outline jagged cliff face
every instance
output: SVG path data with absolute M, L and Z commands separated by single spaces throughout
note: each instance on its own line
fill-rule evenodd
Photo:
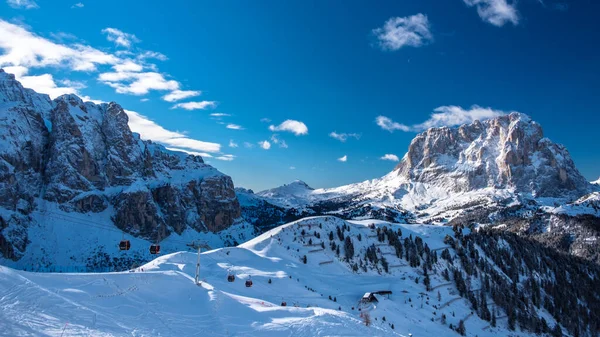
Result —
M 204 163 L 201 157 L 169 151 L 154 143 L 142 140 L 128 128 L 128 116 L 117 103 L 102 104 L 84 103 L 77 96 L 67 95 L 51 100 L 46 96 L 24 88 L 11 75 L 0 70 L 0 230 L 0 250 L 5 257 L 17 260 L 27 246 L 27 227 L 32 221 L 32 215 L 45 209 L 49 205 L 57 205 L 64 212 L 87 213 L 110 212 L 110 218 L 115 226 L 127 233 L 153 241 L 161 240 L 172 232 L 181 233 L 188 227 L 195 230 L 217 232 L 230 226 L 241 214 L 231 178 Z
M 576 168 L 566 148 L 543 137 L 542 127 L 525 115 L 517 113 L 453 128 L 444 127 L 430 129 L 416 136 L 411 143 L 408 151 L 395 169 L 398 175 L 410 181 L 426 183 L 447 188 L 454 192 L 463 192 L 487 187 L 504 188 L 513 188 L 520 193 L 530 193 L 536 197 L 560 197 L 581 195 L 589 190 L 589 184 Z

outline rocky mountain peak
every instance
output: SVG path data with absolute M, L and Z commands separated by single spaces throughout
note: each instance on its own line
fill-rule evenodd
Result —
M 37 93 L 31 89 L 24 88 L 19 81 L 18 82 L 13 74 L 6 73 L 3 69 L 0 68 L 0 102 L 17 104 L 22 103 L 32 106 L 41 111 L 47 111 L 51 109 L 52 103 L 48 95 Z
M 500 188 L 512 188 L 521 193 L 529 193 L 535 196 L 551 196 L 555 197 L 576 194 L 580 195 L 589 189 L 589 184 L 576 168 L 566 148 L 544 137 L 542 127 L 528 116 L 519 112 L 506 115 L 483 121 L 478 121 L 452 128 L 448 127 L 432 128 L 420 133 L 412 141 L 406 154 L 394 170 L 399 176 L 411 181 L 428 183 L 459 192 L 489 187 Z
M 291 183 L 286 185 L 289 186 L 296 186 L 312 190 L 314 189 L 311 187 L 305 182 L 301 180 L 296 180 Z
M 0 230 L 6 227 L 13 228 L 10 235 L 0 232 L 0 254 L 11 259 L 17 259 L 26 250 L 28 226 L 35 220 L 35 212 L 50 207 L 66 213 L 104 214 L 119 230 L 146 239 L 159 240 L 173 232 L 182 233 L 187 227 L 199 231 L 219 231 L 231 226 L 240 215 L 240 208 L 231 178 L 203 162 L 202 158 L 168 150 L 149 141 L 143 141 L 128 127 L 128 116 L 120 105 L 114 102 L 98 104 L 82 101 L 77 95 L 63 95 L 53 100 L 30 89 L 23 88 L 13 75 L 0 71 Z

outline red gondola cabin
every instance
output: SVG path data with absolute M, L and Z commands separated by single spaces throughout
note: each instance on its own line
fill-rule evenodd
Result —
M 121 240 L 119 244 L 119 249 L 122 250 L 129 250 L 131 245 L 129 240 Z
M 160 245 L 156 245 L 154 244 L 150 246 L 150 253 L 153 254 L 159 254 L 160 252 Z

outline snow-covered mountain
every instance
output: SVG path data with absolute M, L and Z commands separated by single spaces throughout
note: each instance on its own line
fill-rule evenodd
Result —
M 0 321 L 6 334 L 16 336 L 57 335 L 132 336 L 189 336 L 197 334 L 216 336 L 458 336 L 464 326 L 463 335 L 484 337 L 517 335 L 526 337 L 555 332 L 593 336 L 599 324 L 597 295 L 594 291 L 600 271 L 573 258 L 552 253 L 515 235 L 496 233 L 478 234 L 462 228 L 397 224 L 376 220 L 346 221 L 333 217 L 312 217 L 281 226 L 239 246 L 214 250 L 201 254 L 200 287 L 194 284 L 196 254 L 183 252 L 165 255 L 130 272 L 95 274 L 91 273 L 69 274 L 30 273 L 4 268 L 0 269 L 1 306 Z M 252 287 L 245 286 L 246 280 L 252 280 Z M 234 282 L 228 282 L 228 275 L 234 275 Z
M 598 228 L 590 232 L 588 223 L 600 223 L 600 218 L 594 202 L 580 202 L 576 200 L 594 200 L 594 196 L 588 195 L 596 189 L 579 173 L 566 149 L 544 137 L 541 126 L 523 113 L 512 114 L 456 127 L 432 128 L 416 136 L 411 143 L 406 154 L 392 172 L 380 178 L 335 188 L 313 189 L 297 182 L 255 194 L 266 202 L 286 208 L 295 208 L 306 214 L 334 214 L 348 218 L 376 217 L 381 219 L 421 223 L 519 223 L 515 230 L 531 233 L 542 233 L 551 231 L 555 234 L 571 236 L 576 244 L 566 250 L 600 261 L 600 249 L 595 242 L 600 239 Z
M 44 259 L 45 263 L 57 265 L 57 256 L 67 259 L 61 263 L 85 266 L 92 257 L 87 254 L 89 249 L 96 249 L 95 255 L 114 255 L 119 238 L 113 238 L 111 243 L 105 239 L 112 235 L 99 233 L 116 233 L 118 237 L 134 237 L 145 241 L 144 250 L 148 249 L 149 242 L 159 242 L 173 233 L 180 236 L 190 231 L 215 233 L 229 228 L 240 216 L 240 209 L 231 179 L 203 161 L 201 157 L 170 151 L 159 145 L 143 140 L 129 129 L 127 115 L 117 103 L 97 104 L 83 101 L 75 95 L 65 95 L 52 100 L 47 96 L 22 87 L 15 77 L 0 70 L 0 252 L 3 260 L 8 259 L 7 263 L 31 267 L 38 265 L 35 259 Z M 72 248 L 80 246 L 73 241 L 84 239 L 84 252 Z
M 590 184 L 600 185 L 600 177 L 598 180 L 590 182 L 592 183 Z
M 348 197 L 358 200 L 398 205 L 405 209 L 416 210 L 451 199 L 455 201 L 463 196 L 470 201 L 486 196 L 498 199 L 514 196 L 532 199 L 540 198 L 575 199 L 590 191 L 590 185 L 576 168 L 566 149 L 544 137 L 541 126 L 524 114 L 513 113 L 507 115 L 454 128 L 446 127 L 432 128 L 416 136 L 411 143 L 406 154 L 392 172 L 381 178 L 331 189 L 312 189 L 300 181 L 256 194 L 269 201 L 282 206 L 311 204 L 325 200 Z
M 314 189 L 309 186 L 304 182 L 300 180 L 296 180 L 289 184 L 282 185 L 282 186 L 256 193 L 256 195 L 268 200 L 275 205 L 283 207 L 301 207 L 312 201 L 311 198 L 312 198 Z

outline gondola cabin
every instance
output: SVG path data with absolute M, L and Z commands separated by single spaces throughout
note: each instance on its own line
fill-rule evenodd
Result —
M 122 250 L 129 250 L 131 246 L 130 241 L 128 240 L 121 240 L 119 244 L 119 249 Z
M 227 277 L 228 282 L 234 282 L 235 280 L 235 276 L 233 274 L 229 274 Z
M 253 283 L 252 280 L 248 279 L 247 281 L 246 279 L 245 286 L 248 287 L 252 287 Z
M 160 245 L 156 245 L 154 244 L 150 246 L 150 253 L 153 254 L 159 254 L 160 252 Z

